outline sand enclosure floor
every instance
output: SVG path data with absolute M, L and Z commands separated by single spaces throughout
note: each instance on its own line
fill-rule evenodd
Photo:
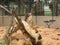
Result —
M 39 27 L 34 27 L 37 28 L 37 29 L 41 35 L 42 37 L 42 45 L 60 45 L 60 30 L 56 30 L 56 29 L 49 29 L 49 28 L 44 28 L 44 27 L 41 27 L 39 26 Z M 6 27 L 0 27 L 0 43 L 2 40 L 6 32 Z M 17 45 L 17 44 L 19 45 L 20 44 L 20 45 L 23 45 L 24 40 L 23 39 L 22 40 L 20 39 L 19 42 L 17 42 L 15 40 L 13 42 L 15 42 L 15 44 L 12 45 Z M 18 43 L 16 44 L 16 43 Z M 19 31 L 18 32 L 19 32 Z

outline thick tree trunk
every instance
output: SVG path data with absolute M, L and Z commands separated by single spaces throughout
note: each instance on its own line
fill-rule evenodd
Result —
M 20 2 L 23 8 L 24 12 L 25 15 L 26 13 L 26 6 L 23 1 L 24 0 L 20 0 Z

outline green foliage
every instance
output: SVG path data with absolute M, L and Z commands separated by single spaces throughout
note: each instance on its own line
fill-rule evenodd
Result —
M 44 12 L 45 16 L 51 16 L 52 14 L 52 12 L 48 11 L 46 11 Z
M 2 45 L 6 45 L 5 42 L 5 40 L 2 40 Z

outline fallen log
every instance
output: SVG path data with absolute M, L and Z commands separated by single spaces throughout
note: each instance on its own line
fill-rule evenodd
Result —
M 27 35 L 29 35 L 30 39 L 34 39 L 35 43 L 37 43 L 41 39 L 41 35 L 39 33 L 36 33 L 36 30 L 32 29 L 29 24 L 25 21 L 24 20 L 21 20 L 21 19 L 19 20 L 19 18 L 16 16 L 16 13 L 13 11 L 13 13 L 16 18 L 16 19 L 19 25 L 19 27 L 22 27 L 23 29 L 27 33 Z M 21 28 L 20 29 L 21 29 Z
M 24 35 L 29 38 L 33 45 L 37 44 L 40 40 L 41 42 L 41 38 L 42 39 L 40 34 L 37 32 L 35 32 L 37 31 L 32 28 L 31 27 L 26 21 L 22 20 L 20 19 L 22 18 L 19 19 L 15 11 L 17 10 L 13 10 L 12 13 L 8 11 L 10 10 L 8 10 L 4 7 L 2 5 L 1 9 L 2 8 L 8 12 L 9 13 L 13 15 L 15 18 L 17 22 L 18 29 L 20 29 L 22 31 L 23 35 Z M 16 30 L 12 31 L 11 33 L 7 32 L 6 35 L 5 39 L 6 38 L 7 45 L 11 44 L 10 43 L 9 39 L 10 41 L 11 39 L 10 35 L 14 32 L 18 31 Z

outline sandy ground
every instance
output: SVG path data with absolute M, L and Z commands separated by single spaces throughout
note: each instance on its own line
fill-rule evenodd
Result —
M 40 27 L 39 25 L 38 27 L 34 27 L 34 28 L 37 28 L 38 31 L 38 30 L 42 37 L 42 45 L 60 45 L 60 30 L 56 30 L 56 29 L 49 29 L 44 27 Z M 6 28 L 5 27 L 0 27 L 0 41 L 1 41 L 1 39 L 3 39 L 4 35 L 6 31 Z M 23 38 L 20 39 L 18 42 L 16 40 L 14 40 L 11 43 L 13 43 L 13 45 L 23 45 L 25 41 L 25 40 L 23 40 Z M 19 35 L 19 31 L 15 33 L 15 35 Z M 23 36 L 21 36 L 22 34 L 21 34 L 20 37 L 23 37 Z M 9 44 L 12 45 L 12 44 Z M 14 43 L 13 43 L 14 42 Z
M 38 30 L 42 37 L 42 45 L 60 45 L 60 30 L 52 29 L 44 28 L 38 27 L 37 30 Z
M 6 32 L 6 27 L 0 27 L 0 40 L 3 39 Z
M 2 43 L 3 43 L 6 32 L 6 27 L 0 27 L 0 45 L 2 45 Z

